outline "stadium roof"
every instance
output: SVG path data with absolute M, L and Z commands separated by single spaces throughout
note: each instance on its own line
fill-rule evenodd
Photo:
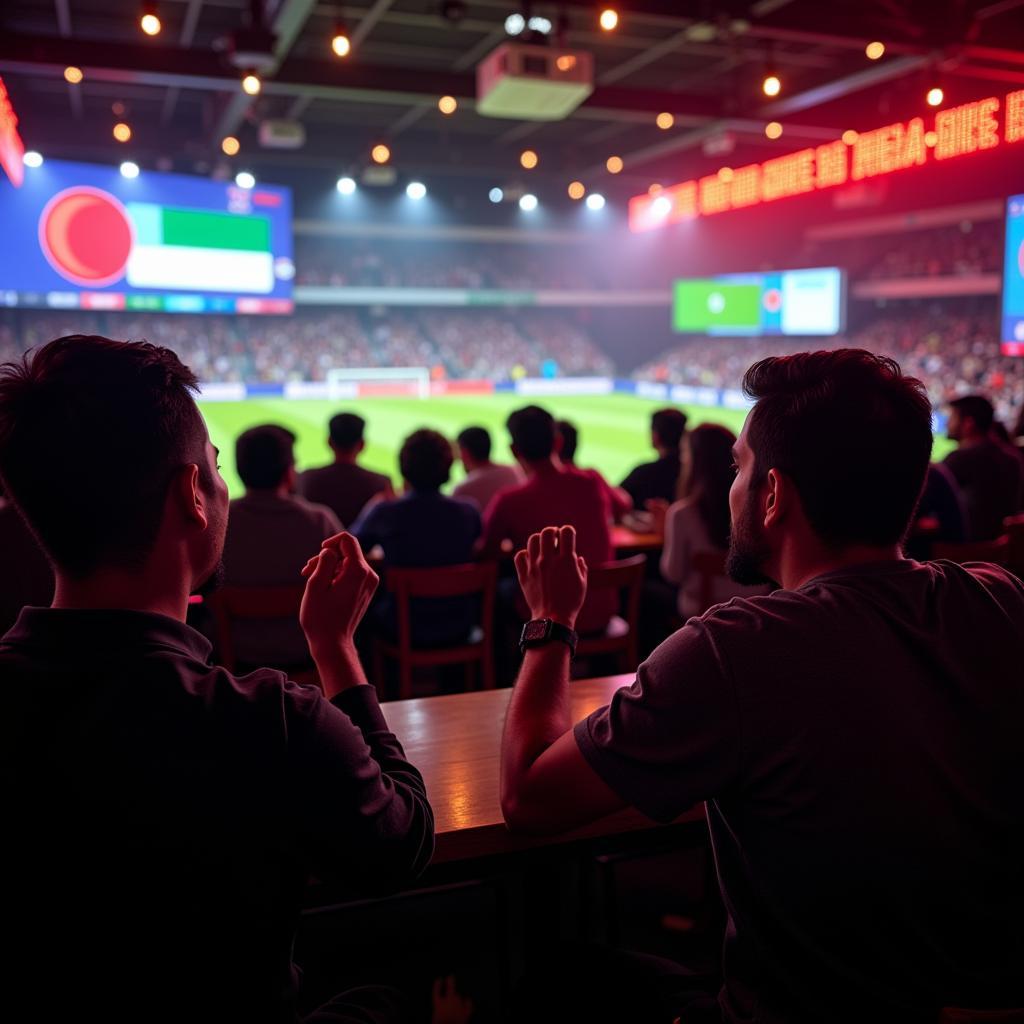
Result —
M 0 72 L 8 86 L 27 145 L 51 156 L 110 163 L 129 155 L 144 165 L 207 174 L 225 161 L 220 142 L 227 134 L 239 137 L 243 161 L 269 178 L 285 179 L 293 169 L 353 174 L 367 165 L 373 144 L 386 142 L 402 174 L 479 180 L 489 186 L 540 178 L 567 182 L 576 176 L 612 195 L 633 193 L 653 182 L 678 181 L 708 166 L 762 160 L 775 152 L 763 128 L 772 119 L 785 125 L 785 147 L 837 138 L 843 130 L 872 128 L 923 111 L 925 89 L 938 82 L 950 104 L 1024 87 L 1024 0 L 860 0 L 857 4 L 801 0 L 738 2 L 635 0 L 619 5 L 621 23 L 613 33 L 600 30 L 597 4 L 534 2 L 530 12 L 564 28 L 559 44 L 593 53 L 597 88 L 578 110 L 561 123 L 484 118 L 475 109 L 475 65 L 506 38 L 505 18 L 523 6 L 515 0 L 364 0 L 346 5 L 308 0 L 267 0 L 264 19 L 277 38 L 259 97 L 249 97 L 240 88 L 241 71 L 228 60 L 229 38 L 251 20 L 251 0 L 159 0 L 162 33 L 149 39 L 139 30 L 140 3 L 127 0 L 21 0 L 0 8 Z M 260 148 L 259 121 L 279 118 L 301 121 L 307 140 L 297 151 Z M 342 61 L 331 52 L 331 39 L 339 22 L 350 33 L 352 53 Z M 770 70 L 782 80 L 778 98 L 766 98 L 760 84 Z M 537 170 L 523 172 L 518 158 L 525 147 L 540 154 Z M 118 120 L 131 125 L 131 143 L 117 143 L 110 133 Z M 447 117 L 437 108 L 441 95 L 455 96 L 459 109 Z M 63 70 L 71 64 L 84 71 L 80 85 L 65 83 Z M 621 156 L 625 170 L 613 178 L 605 168 L 609 155 Z M 885 56 L 868 60 L 865 45 L 883 41 Z M 672 113 L 675 123 L 665 131 L 655 124 L 658 113 Z

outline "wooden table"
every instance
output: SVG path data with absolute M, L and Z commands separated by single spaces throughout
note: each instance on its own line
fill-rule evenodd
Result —
M 647 532 L 635 532 L 620 524 L 612 526 L 612 543 L 618 558 L 628 554 L 643 553 L 660 550 L 663 545 L 663 537 L 661 533 Z
M 512 835 L 505 826 L 499 802 L 499 764 L 501 735 L 511 690 L 501 689 L 384 703 L 383 708 L 389 726 L 402 743 L 409 760 L 422 772 L 435 815 L 436 849 L 433 864 L 463 861 L 660 827 L 634 810 L 627 810 L 563 835 L 538 837 Z M 572 682 L 570 694 L 574 722 L 606 704 L 619 687 L 633 683 L 633 674 Z M 703 821 L 702 807 L 683 818 L 687 821 Z

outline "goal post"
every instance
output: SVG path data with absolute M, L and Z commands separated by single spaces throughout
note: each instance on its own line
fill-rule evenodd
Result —
M 365 397 L 415 397 L 423 399 L 429 398 L 431 393 L 431 376 L 428 367 L 372 367 L 368 368 L 333 368 L 327 371 L 326 378 L 328 396 L 332 401 Z

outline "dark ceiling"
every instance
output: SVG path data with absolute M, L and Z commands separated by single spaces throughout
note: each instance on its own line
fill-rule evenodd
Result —
M 356 172 L 366 164 L 373 143 L 388 141 L 400 174 L 447 179 L 452 190 L 536 179 L 553 184 L 578 177 L 612 195 L 630 195 L 657 181 L 669 183 L 725 162 L 738 164 L 920 112 L 927 84 L 939 75 L 949 104 L 1024 87 L 1024 0 L 934 0 L 764 0 L 722 3 L 637 0 L 622 4 L 618 31 L 604 34 L 597 25 L 598 4 L 533 2 L 532 13 L 566 21 L 564 44 L 594 54 L 597 85 L 592 96 L 565 122 L 543 123 L 487 118 L 476 113 L 474 67 L 505 37 L 503 19 L 519 6 L 515 0 L 465 0 L 459 21 L 445 20 L 440 0 L 365 0 L 358 6 L 299 0 L 268 0 L 264 18 L 277 35 L 274 64 L 257 99 L 246 96 L 224 50 L 225 39 L 250 20 L 250 0 L 160 0 L 163 32 L 151 40 L 138 31 L 139 4 L 127 0 L 8 0 L 0 4 L 0 69 L 17 111 L 26 144 L 50 156 L 111 163 L 129 156 L 143 165 L 190 172 L 226 171 L 219 143 L 229 133 L 241 139 L 242 153 L 229 163 L 280 181 L 297 174 Z M 295 152 L 260 148 L 257 125 L 265 118 L 297 118 L 307 130 L 306 144 Z M 332 55 L 329 41 L 340 18 L 353 36 L 353 52 L 343 61 Z M 784 89 L 775 101 L 760 93 L 760 80 L 769 65 L 777 67 Z M 537 170 L 522 172 L 518 154 L 528 146 L 540 155 Z M 110 134 L 118 119 L 130 123 L 134 138 L 122 146 Z M 774 143 L 764 138 L 764 123 L 774 119 L 784 124 L 784 138 Z M 887 44 L 882 60 L 867 60 L 863 47 L 875 38 Z M 444 93 L 458 98 L 459 110 L 446 118 L 436 106 Z M 71 63 L 85 71 L 81 85 L 66 84 L 62 70 Z M 613 179 L 604 166 L 609 155 L 621 155 L 626 169 Z M 664 132 L 654 122 L 661 111 L 672 112 L 676 124 Z M 730 152 L 705 155 L 707 143 L 733 146 Z

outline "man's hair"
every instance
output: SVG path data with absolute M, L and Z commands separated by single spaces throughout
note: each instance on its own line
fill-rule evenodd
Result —
M 994 419 L 994 409 L 992 403 L 983 395 L 973 394 L 960 397 L 949 402 L 949 406 L 959 412 L 962 418 L 971 418 L 980 432 L 986 434 L 991 430 Z
M 651 431 L 658 439 L 664 448 L 677 449 L 685 431 L 687 423 L 687 415 L 677 408 L 667 407 L 658 410 L 653 413 L 651 421 Z
M 450 442 L 439 432 L 428 429 L 420 429 L 409 435 L 404 442 L 399 455 L 399 463 L 402 476 L 415 490 L 435 491 L 448 481 L 453 460 L 453 454 Z
M 731 431 L 720 425 L 706 423 L 698 426 L 687 434 L 689 455 L 687 473 L 679 475 L 678 496 L 682 498 L 695 498 L 698 514 L 714 546 L 723 549 L 727 547 L 730 533 L 730 512 L 729 495 L 735 476 L 733 465 L 733 447 L 737 439 Z
M 550 413 L 535 404 L 514 411 L 508 418 L 506 425 L 514 445 L 522 457 L 529 461 L 538 461 L 550 457 L 554 449 L 555 439 L 555 422 Z
M 335 447 L 344 450 L 351 450 L 363 440 L 365 424 L 365 420 L 359 415 L 352 413 L 341 413 L 332 417 L 329 423 L 329 434 L 330 440 Z
M 901 542 L 908 529 L 924 483 L 932 447 L 931 408 L 923 385 L 915 378 L 904 376 L 895 360 L 855 348 L 766 358 L 749 367 L 742 384 L 745 393 L 756 401 L 748 422 L 747 437 L 755 458 L 754 485 L 759 487 L 772 467 L 792 477 L 810 525 L 825 543 L 836 548 L 858 543 L 885 545 Z
M 578 431 L 574 424 L 566 420 L 558 420 L 556 424 L 556 430 L 562 442 L 560 456 L 564 462 L 573 463 L 578 443 Z
M 489 433 L 486 428 L 478 426 L 471 426 L 461 431 L 457 437 L 458 444 L 467 451 L 472 458 L 478 461 L 487 461 L 490 456 L 492 441 Z
M 294 466 L 294 443 L 297 436 L 291 431 L 274 423 L 254 427 L 244 432 L 237 438 L 235 450 L 237 472 L 246 488 L 256 490 L 273 490 L 281 484 L 288 470 Z
M 192 395 L 198 388 L 197 378 L 173 351 L 144 342 L 128 343 L 97 336 L 71 335 L 57 339 L 0 367 L 0 478 L 56 568 L 74 578 L 84 578 L 103 566 L 140 567 L 153 548 L 162 520 L 167 491 L 176 470 L 196 463 L 204 489 L 212 493 L 214 482 L 206 454 L 206 429 Z

